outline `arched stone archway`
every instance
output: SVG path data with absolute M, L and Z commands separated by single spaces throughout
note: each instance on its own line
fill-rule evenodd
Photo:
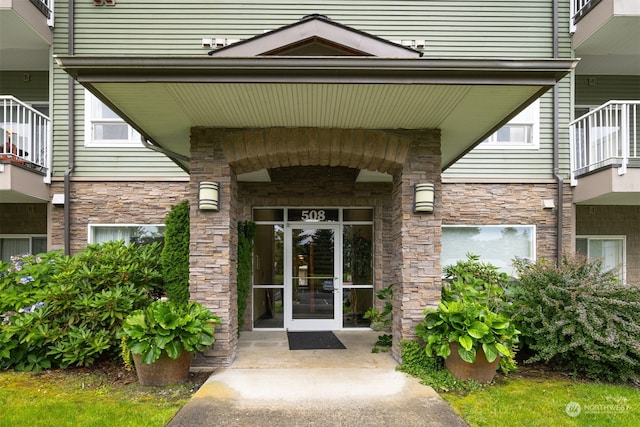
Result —
M 220 141 L 226 159 L 237 175 L 264 169 L 295 166 L 341 166 L 384 173 L 392 175 L 401 169 L 411 144 L 413 131 L 404 131 L 357 129 L 299 128 L 279 128 L 223 130 L 224 134 Z

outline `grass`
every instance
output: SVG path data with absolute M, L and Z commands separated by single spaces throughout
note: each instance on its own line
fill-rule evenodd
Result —
M 567 426 L 636 427 L 640 418 L 640 384 L 613 384 L 577 379 L 570 375 L 554 371 L 544 365 L 522 365 L 508 376 L 498 375 L 492 384 L 482 385 L 472 381 L 462 381 L 454 378 L 438 359 L 427 355 L 422 345 L 415 341 L 401 342 L 403 362 L 398 369 L 420 379 L 422 383 L 433 387 L 471 427 L 479 427 L 500 425 L 526 427 L 548 426 L 561 427 Z
M 548 371 L 521 367 L 518 372 L 497 380 L 495 384 L 463 395 L 455 393 L 441 393 L 442 396 L 465 421 L 473 427 L 504 425 L 517 425 L 522 427 L 551 426 L 557 427 L 570 426 L 597 426 L 636 427 L 640 418 L 640 389 L 630 385 L 620 385 L 574 380 L 567 376 Z
M 27 425 L 31 427 L 100 426 L 164 426 L 193 394 L 196 384 L 203 382 L 204 378 L 195 378 L 183 385 L 164 387 L 144 387 L 139 385 L 134 374 L 116 366 L 103 366 L 93 368 L 44 371 L 37 373 L 4 371 L 0 376 L 0 427 Z M 506 377 L 499 376 L 493 385 L 472 388 L 469 393 L 441 392 L 441 396 L 473 427 L 504 425 L 517 425 L 521 427 L 554 426 L 636 427 L 640 418 L 640 389 L 631 385 L 618 385 L 576 380 L 571 377 L 540 368 L 520 367 L 518 371 Z M 580 412 L 576 413 L 573 403 L 579 404 Z M 573 416 L 567 414 L 567 404 Z
M 194 391 L 194 385 L 191 381 L 182 385 L 166 387 L 143 387 L 137 383 L 135 375 L 120 368 L 108 367 L 104 369 L 77 369 L 44 371 L 37 373 L 4 371 L 0 373 L 0 427 L 22 425 L 37 427 L 92 426 L 164 426 L 188 400 Z

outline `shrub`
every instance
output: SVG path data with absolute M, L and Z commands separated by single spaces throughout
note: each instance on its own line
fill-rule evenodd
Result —
M 480 383 L 470 380 L 461 380 L 454 377 L 443 365 L 442 360 L 435 357 L 426 352 L 424 345 L 414 340 L 404 340 L 400 342 L 402 362 L 398 367 L 398 370 L 406 373 L 420 379 L 420 383 L 430 386 L 435 390 L 439 392 L 462 391 L 469 391 L 478 390 L 483 387 Z
M 41 255 L 15 258 L 11 264 L 5 265 L 0 277 L 0 313 L 4 313 L 0 329 L 0 369 L 35 370 L 53 367 L 86 366 L 99 359 L 111 357 L 118 353 L 119 343 L 116 335 L 124 318 L 133 310 L 148 305 L 151 300 L 151 294 L 162 286 L 162 281 L 159 272 L 159 244 L 141 246 L 127 245 L 120 241 L 88 246 L 82 253 L 69 257 L 56 252 Z
M 506 309 L 507 305 L 503 298 L 505 289 L 508 284 L 508 275 L 499 272 L 497 267 L 487 263 L 480 262 L 478 256 L 469 253 L 466 259 L 445 268 L 446 282 L 441 289 L 442 297 L 437 309 L 429 308 L 424 311 L 425 315 L 424 321 L 416 327 L 416 335 L 426 343 L 425 351 L 430 355 L 436 355 L 446 359 L 451 353 L 451 343 L 458 343 L 458 355 L 469 364 L 474 362 L 478 351 L 482 350 L 490 363 L 500 357 L 500 365 L 504 372 L 515 369 L 515 353 L 520 334 L 511 318 L 511 313 Z
M 524 337 L 524 341 L 535 354 L 525 362 L 547 361 L 559 368 L 572 371 L 590 378 L 610 381 L 638 379 L 640 372 L 640 287 L 622 284 L 612 271 L 603 271 L 602 261 L 577 256 L 563 258 L 558 266 L 542 260 L 537 262 L 521 259 L 514 261 L 519 278 L 519 291 L 513 295 L 513 304 L 516 309 L 516 318 Z
M 183 350 L 188 352 L 203 351 L 215 342 L 214 333 L 214 325 L 220 324 L 220 319 L 201 304 L 196 302 L 189 302 L 185 304 L 180 304 L 170 301 L 157 300 L 146 308 L 134 311 L 124 320 L 121 331 L 117 335 L 122 338 L 121 344 L 124 349 L 128 348 L 132 353 L 141 355 L 141 362 L 149 364 L 159 359 L 164 351 L 172 359 L 177 359 L 182 354 Z
M 188 200 L 185 200 L 180 203 L 172 207 L 165 220 L 165 234 L 164 245 L 161 256 L 162 270 L 167 297 L 174 302 L 186 304 L 189 300 L 190 295 L 189 290 L 189 256 L 190 234 L 190 209 Z

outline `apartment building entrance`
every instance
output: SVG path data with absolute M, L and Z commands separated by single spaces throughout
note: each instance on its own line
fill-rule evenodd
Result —
M 289 330 L 333 330 L 341 328 L 342 288 L 340 265 L 341 242 L 338 225 L 297 224 L 287 226 L 285 232 L 285 310 L 285 328 Z
M 252 303 L 253 329 L 267 329 L 300 331 L 331 330 L 369 327 L 369 321 L 363 316 L 373 303 L 373 208 L 258 208 L 253 210 L 256 229 L 254 251 L 254 261 Z

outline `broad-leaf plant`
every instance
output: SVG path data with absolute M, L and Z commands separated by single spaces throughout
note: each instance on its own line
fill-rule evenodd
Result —
M 188 352 L 203 351 L 215 342 L 214 333 L 215 324 L 220 324 L 220 319 L 201 304 L 196 302 L 190 302 L 186 304 L 180 304 L 170 301 L 157 300 L 144 309 L 134 311 L 124 320 L 120 334 L 124 343 L 133 354 L 141 354 L 143 363 L 152 363 L 161 357 L 164 351 L 171 359 L 176 359 L 182 354 L 183 350 Z
M 474 363 L 478 351 L 482 349 L 488 361 L 493 362 L 499 355 L 512 362 L 520 331 L 515 327 L 501 298 L 508 283 L 508 275 L 499 272 L 496 266 L 480 262 L 476 255 L 468 254 L 467 259 L 445 268 L 445 284 L 442 290 L 442 297 L 437 309 L 431 308 L 426 309 L 424 321 L 416 327 L 416 335 L 426 342 L 425 352 L 446 358 L 451 354 L 451 343 L 458 343 L 458 353 L 463 360 L 469 363 Z

